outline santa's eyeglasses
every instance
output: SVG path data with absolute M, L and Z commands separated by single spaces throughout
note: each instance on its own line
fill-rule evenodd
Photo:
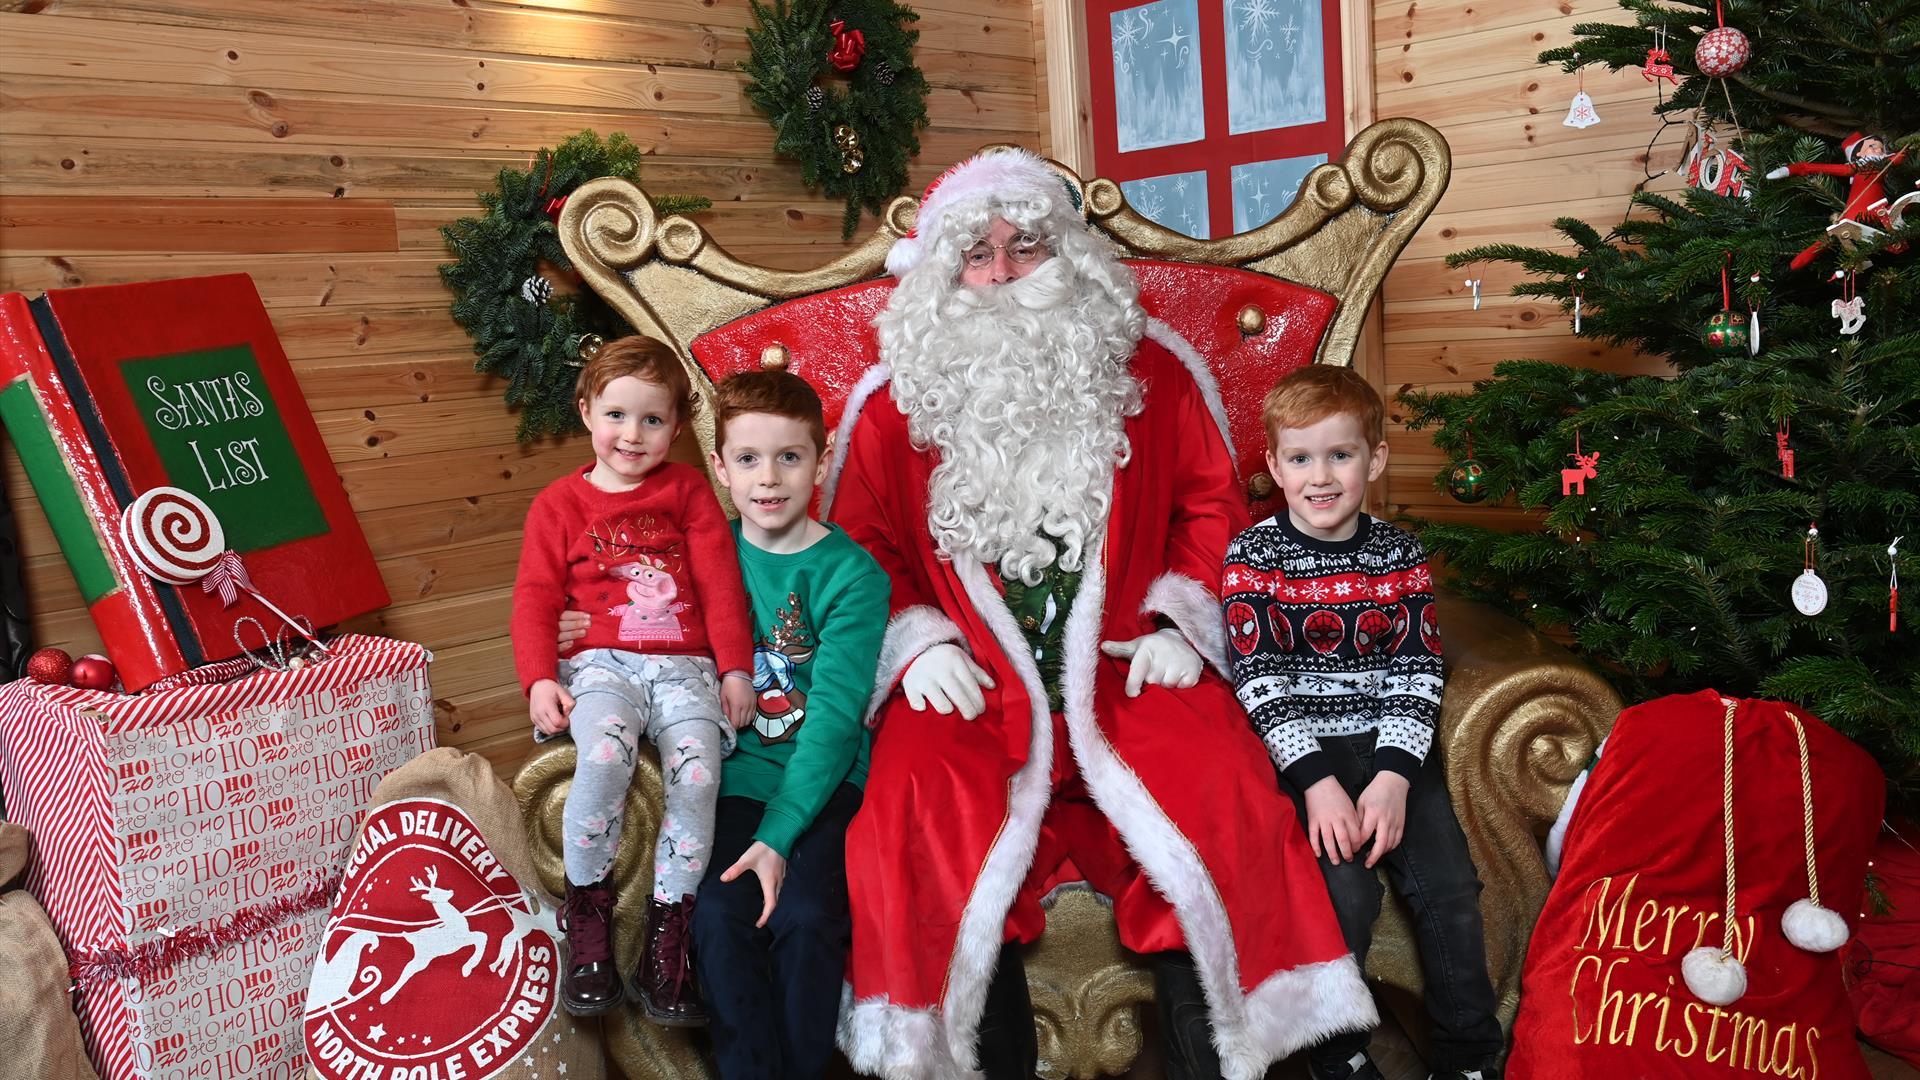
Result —
M 1050 254 L 1044 242 L 1038 237 L 1027 233 L 1012 238 L 1006 245 L 997 245 L 983 240 L 966 251 L 964 257 L 966 265 L 973 268 L 983 268 L 993 263 L 996 252 L 1004 250 L 1013 264 L 1028 265 L 1038 261 Z

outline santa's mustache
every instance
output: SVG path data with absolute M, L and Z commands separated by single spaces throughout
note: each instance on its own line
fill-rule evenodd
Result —
M 1003 285 L 976 286 L 958 285 L 943 306 L 942 315 L 952 318 L 1049 310 L 1068 304 L 1075 296 L 1075 281 L 1070 261 L 1055 257 L 1040 263 L 1024 277 Z

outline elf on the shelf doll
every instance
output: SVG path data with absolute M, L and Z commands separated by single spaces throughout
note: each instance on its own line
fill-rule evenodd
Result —
M 1838 164 L 1807 162 L 1796 162 L 1773 169 L 1766 176 L 1775 181 L 1789 176 L 1826 175 L 1850 177 L 1850 183 L 1847 202 L 1837 218 L 1858 222 L 1882 229 L 1889 227 L 1889 212 L 1883 177 L 1886 172 L 1906 158 L 1906 150 L 1887 157 L 1888 139 L 1882 134 L 1865 134 L 1856 132 L 1843 141 L 1842 148 L 1845 163 Z M 1791 262 L 1791 269 L 1801 269 L 1810 264 L 1826 245 L 1824 238 L 1800 252 Z

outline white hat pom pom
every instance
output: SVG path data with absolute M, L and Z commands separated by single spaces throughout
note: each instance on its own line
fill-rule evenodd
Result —
M 1845 920 L 1837 912 L 1817 904 L 1809 899 L 1802 899 L 1791 905 L 1782 917 L 1782 930 L 1792 944 L 1806 951 L 1819 953 L 1837 950 L 1847 942 L 1851 934 Z
M 1689 990 L 1702 1001 L 1719 1006 L 1729 1005 L 1744 995 L 1748 984 L 1746 969 L 1738 960 L 1718 947 L 1702 946 L 1692 950 L 1683 958 L 1682 967 L 1683 978 Z

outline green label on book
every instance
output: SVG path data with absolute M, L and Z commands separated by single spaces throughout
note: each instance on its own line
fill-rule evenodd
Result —
M 92 516 L 87 512 L 27 378 L 21 377 L 0 392 L 0 412 L 54 534 L 69 565 L 84 600 L 90 604 L 116 587 L 113 571 L 106 558 Z
M 126 362 L 120 368 L 170 482 L 203 498 L 216 513 L 231 549 L 244 553 L 328 532 L 328 524 L 250 348 L 244 345 Z

